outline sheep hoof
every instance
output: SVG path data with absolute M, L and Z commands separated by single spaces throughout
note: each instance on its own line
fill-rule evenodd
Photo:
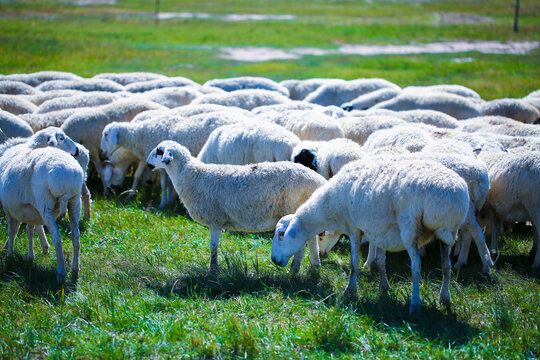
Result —
M 446 298 L 440 297 L 439 302 L 444 308 L 449 309 L 451 308 L 451 300 Z
M 365 270 L 372 270 L 373 268 L 374 263 L 370 261 L 366 261 L 363 265 L 362 268 Z
M 419 314 L 421 310 L 421 305 L 419 304 L 415 304 L 411 303 L 409 309 L 409 314 L 411 315 L 415 314 Z

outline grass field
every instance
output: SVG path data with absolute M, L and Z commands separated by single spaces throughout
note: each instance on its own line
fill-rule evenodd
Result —
M 517 228 L 507 232 L 501 242 L 500 257 L 491 275 L 482 275 L 478 254 L 472 249 L 468 265 L 451 279 L 452 309 L 448 311 L 437 304 L 441 280 L 439 249 L 433 243 L 422 263 L 421 297 L 424 305 L 420 315 L 408 316 L 408 302 L 412 293 L 410 263 L 405 253 L 388 254 L 388 271 L 391 290 L 387 296 L 379 296 L 377 274 L 362 269 L 358 286 L 358 302 L 342 297 L 350 269 L 347 239 L 342 240 L 324 263 L 319 275 L 309 271 L 306 258 L 299 276 L 273 266 L 270 259 L 271 234 L 224 233 L 220 245 L 220 274 L 209 275 L 209 230 L 191 221 L 181 206 L 163 211 L 154 210 L 159 195 L 143 190 L 129 203 L 121 196 L 105 199 L 100 194 L 100 183 L 91 183 L 94 200 L 92 220 L 81 223 L 81 272 L 79 278 L 69 278 L 63 287 L 57 284 L 55 254 L 37 255 L 33 264 L 26 261 L 26 239 L 22 230 L 16 242 L 16 256 L 13 260 L 0 253 L 0 358 L 338 358 L 531 359 L 540 357 L 540 275 L 531 270 L 528 254 L 532 243 L 531 228 Z M 75 6 L 66 1 L 0 1 L 1 74 L 57 69 L 89 77 L 101 72 L 148 71 L 184 76 L 203 82 L 212 78 L 245 75 L 265 76 L 275 79 L 322 77 L 383 77 L 400 85 L 456 83 L 474 88 L 485 98 L 520 97 L 540 87 L 540 50 L 524 55 L 502 55 L 473 53 L 426 55 L 358 56 L 349 55 L 307 56 L 300 59 L 249 63 L 224 60 L 215 55 L 225 46 L 265 46 L 286 49 L 301 46 L 331 49 L 343 44 L 409 44 L 457 40 L 540 41 L 540 2 L 521 1 L 520 33 L 512 33 L 513 1 L 279 1 L 161 1 L 161 12 L 290 14 L 298 17 L 290 21 L 232 22 L 197 19 L 166 20 L 156 25 L 153 19 L 135 16 L 118 19 L 117 14 L 153 12 L 153 1 L 119 1 L 109 6 Z M 434 24 L 434 14 L 448 12 L 489 17 L 490 22 Z M 64 249 L 70 263 L 69 223 L 61 221 Z M 0 235 L 7 239 L 7 222 L 0 216 Z M 364 260 L 368 248 L 361 249 Z M 455 61 L 467 57 L 469 62 Z

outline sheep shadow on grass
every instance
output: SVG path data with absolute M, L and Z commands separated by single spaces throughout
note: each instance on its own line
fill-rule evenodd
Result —
M 286 295 L 296 296 L 307 298 L 325 299 L 335 293 L 329 279 L 309 270 L 307 273 L 291 274 L 286 269 L 276 268 L 272 269 L 262 268 L 256 259 L 248 263 L 241 255 L 231 254 L 226 254 L 221 261 L 220 268 L 217 273 L 209 272 L 207 264 L 203 263 L 185 267 L 181 270 L 179 275 L 169 277 L 164 283 L 157 284 L 151 282 L 146 285 L 161 296 L 176 296 L 183 297 L 200 296 L 212 299 L 233 297 L 242 294 L 253 294 L 266 292 L 270 289 L 278 289 Z
M 78 277 L 72 273 L 69 273 L 63 284 L 57 283 L 57 270 L 55 265 L 49 266 L 38 265 L 35 261 L 26 260 L 26 256 L 15 253 L 13 257 L 8 257 L 4 254 L 0 254 L 0 287 L 15 281 L 19 282 L 28 293 L 33 296 L 47 299 L 55 303 L 61 301 L 66 296 L 72 293 L 76 292 Z M 69 270 L 69 261 L 66 261 L 66 266 Z

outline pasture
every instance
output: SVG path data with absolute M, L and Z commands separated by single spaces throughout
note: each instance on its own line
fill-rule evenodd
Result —
M 379 295 L 377 271 L 361 270 L 356 302 L 342 296 L 350 271 L 348 239 L 342 239 L 322 265 L 319 275 L 310 271 L 307 255 L 297 276 L 273 265 L 270 259 L 271 234 L 223 233 L 220 245 L 220 273 L 209 274 L 209 230 L 191 220 L 181 205 L 157 211 L 159 193 L 142 190 L 129 202 L 123 194 L 104 198 L 99 180 L 89 184 L 93 198 L 92 219 L 81 223 L 81 271 L 78 278 L 69 277 L 63 286 L 56 283 L 56 259 L 53 252 L 42 256 L 36 244 L 35 262 L 25 261 L 27 242 L 22 228 L 16 240 L 15 259 L 7 258 L 4 250 L 0 255 L 0 358 L 422 358 L 503 358 L 531 359 L 540 357 L 540 288 L 538 271 L 530 270 L 531 227 L 513 227 L 500 241 L 500 256 L 491 274 L 485 276 L 476 250 L 471 251 L 468 264 L 451 278 L 452 308 L 446 309 L 438 304 L 441 275 L 438 244 L 430 245 L 422 262 L 421 296 L 423 303 L 421 314 L 408 315 L 408 302 L 412 293 L 410 263 L 407 253 L 388 254 L 389 295 Z M 361 56 L 352 54 L 306 55 L 294 59 L 244 62 L 223 58 L 223 48 L 258 47 L 291 50 L 300 47 L 335 50 L 344 44 L 394 45 L 473 40 L 523 43 L 540 41 L 540 3 L 522 0 L 519 33 L 512 33 L 513 1 L 288 1 L 160 1 L 162 13 L 205 13 L 213 16 L 153 20 L 153 1 L 101 1 L 101 6 L 86 2 L 45 0 L 29 1 L 0 0 L 1 74 L 54 70 L 70 71 L 86 77 L 105 72 L 149 71 L 171 76 L 185 76 L 201 83 L 210 79 L 246 75 L 265 76 L 277 81 L 294 78 L 333 77 L 341 78 L 382 77 L 401 86 L 446 83 L 462 84 L 476 90 L 485 99 L 523 96 L 540 87 L 540 51 L 538 46 L 523 54 L 496 54 L 473 52 Z M 286 20 L 223 21 L 223 14 L 291 14 Z M 65 255 L 72 256 L 68 220 L 60 221 Z M 6 217 L 0 216 L 0 235 L 7 239 Z M 367 257 L 367 246 L 362 248 L 362 261 Z

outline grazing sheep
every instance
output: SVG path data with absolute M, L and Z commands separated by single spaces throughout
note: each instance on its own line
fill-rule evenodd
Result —
M 218 112 L 222 112 L 237 113 L 239 116 L 250 117 L 252 116 L 250 112 L 241 108 L 233 106 L 227 106 L 215 104 L 194 104 L 192 103 L 189 105 L 172 109 L 170 113 L 176 116 L 188 117 L 198 115 L 205 113 Z
M 41 71 L 37 72 L 28 74 L 12 74 L 5 76 L 4 80 L 20 81 L 29 85 L 35 87 L 43 83 L 48 81 L 59 80 L 78 80 L 80 81 L 84 79 L 72 73 L 67 72 L 53 71 Z
M 301 164 L 317 172 L 326 179 L 329 179 L 339 172 L 342 167 L 350 162 L 363 158 L 364 154 L 362 147 L 355 142 L 351 140 L 343 138 L 339 138 L 328 141 L 309 141 L 299 143 L 294 149 L 290 157 L 291 161 Z
M 510 136 L 540 136 L 540 129 L 538 126 L 531 124 L 527 124 L 502 116 L 484 116 L 462 121 L 459 130 L 467 132 L 486 132 Z
M 529 151 L 540 151 L 540 136 L 513 136 L 505 135 L 483 132 L 478 132 L 475 134 L 482 136 L 487 139 L 492 139 L 499 143 L 510 152 Z
M 220 88 L 227 92 L 246 89 L 259 89 L 273 91 L 277 92 L 285 96 L 289 97 L 289 90 L 283 86 L 267 78 L 261 77 L 241 76 L 243 77 L 238 77 L 222 79 L 213 79 L 208 81 L 203 85 L 206 86 Z
M 454 270 L 459 270 L 467 261 L 471 238 L 474 240 L 483 263 L 483 271 L 488 274 L 493 264 L 485 240 L 483 231 L 477 221 L 475 213 L 480 211 L 484 205 L 489 191 L 489 181 L 487 168 L 483 162 L 473 157 L 456 154 L 442 153 L 415 153 L 398 156 L 396 159 L 424 159 L 436 161 L 456 173 L 467 183 L 469 194 L 470 202 L 465 221 L 460 230 L 461 236 L 459 242 L 460 248 L 458 261 L 454 264 Z M 364 267 L 371 267 L 370 261 L 374 259 L 369 257 Z M 370 248 L 370 253 L 373 258 L 374 252 Z
M 0 110 L 0 144 L 11 138 L 20 137 L 26 138 L 32 136 L 34 132 L 30 126 L 24 121 L 15 115 L 5 111 Z
M 132 152 L 124 148 L 120 147 L 110 155 L 108 159 L 104 163 L 102 180 L 104 188 L 104 193 L 107 194 L 114 186 L 118 186 L 122 184 L 131 165 L 135 165 L 135 171 L 133 177 L 133 182 L 131 188 L 127 191 L 132 194 L 134 193 L 142 180 L 146 169 L 146 165 L 144 161 L 140 161 L 139 157 Z
M 358 97 L 348 102 L 346 102 L 340 105 L 341 108 L 347 111 L 358 110 L 366 110 L 375 105 L 379 103 L 384 101 L 389 100 L 400 94 L 403 91 L 400 89 L 391 87 L 387 87 L 361 95 Z
M 34 95 L 23 95 L 22 98 L 31 102 L 35 105 L 39 107 L 43 103 L 48 100 L 65 97 L 71 97 L 71 96 L 83 94 L 84 92 L 77 90 L 64 89 L 60 90 L 54 90 L 46 92 L 40 92 Z
M 0 94 L 19 95 L 34 95 L 40 93 L 31 86 L 26 84 L 22 82 L 16 81 L 2 80 L 0 83 Z
M 269 112 L 283 112 L 293 110 L 304 110 L 325 109 L 322 106 L 301 101 L 295 101 L 297 100 L 279 104 L 262 106 L 254 108 L 251 112 L 254 115 L 258 115 Z
M 199 154 L 197 158 L 204 163 L 223 164 L 244 165 L 268 161 L 272 162 L 289 160 L 294 147 L 300 143 L 300 139 L 294 134 L 282 127 L 272 123 L 248 121 L 219 127 L 212 132 Z
M 405 126 L 406 122 L 394 116 L 379 116 L 350 117 L 346 117 L 339 119 L 338 123 L 341 125 L 344 133 L 344 137 L 354 141 L 362 146 L 371 134 L 379 130 L 400 126 Z
M 115 94 L 108 92 L 86 92 L 88 93 L 83 93 L 69 97 L 63 97 L 51 99 L 44 102 L 40 105 L 36 112 L 38 114 L 47 113 L 60 110 L 87 107 L 92 107 L 109 104 L 116 100 L 118 98 Z
M 459 127 L 462 121 L 459 121 L 455 118 L 445 113 L 433 110 L 410 110 L 406 111 L 397 111 L 392 115 L 411 123 L 419 123 L 427 125 L 431 125 L 436 127 L 443 128 L 455 129 Z
M 487 102 L 483 104 L 481 109 L 482 115 L 498 115 L 508 117 L 524 123 L 532 124 L 540 117 L 540 113 L 538 109 L 526 102 L 520 99 L 515 99 L 506 98 L 502 99 L 498 99 Z
M 471 157 L 474 157 L 473 147 L 468 143 L 459 140 L 451 139 L 437 139 L 429 143 L 421 149 L 420 153 L 443 153 L 458 154 Z
M 490 189 L 481 215 L 490 221 L 491 247 L 493 252 L 497 252 L 497 238 L 503 222 L 531 221 L 534 228 L 534 238 L 533 249 L 537 248 L 532 267 L 540 267 L 540 191 L 540 151 L 528 151 L 520 153 L 509 153 L 499 144 L 492 140 L 488 140 L 475 149 L 478 154 L 478 158 L 486 163 L 488 169 Z
M 0 109 L 11 113 L 17 115 L 31 113 L 35 112 L 38 108 L 33 103 L 25 99 L 21 96 L 13 95 L 6 95 L 0 94 Z
M 358 79 L 349 81 L 339 80 L 331 81 L 321 86 L 307 96 L 304 101 L 325 106 L 332 105 L 339 106 L 360 96 L 383 88 L 393 88 L 399 90 L 400 88 L 396 85 L 384 79 L 370 78 Z
M 164 79 L 159 79 L 147 81 L 137 82 L 131 83 L 125 86 L 125 90 L 132 93 L 140 93 L 162 88 L 172 87 L 193 86 L 198 86 L 198 84 L 192 80 L 184 77 L 168 77 Z
M 218 249 L 219 239 L 222 229 L 256 232 L 260 232 L 272 230 L 280 218 L 295 211 L 317 188 L 326 182 L 321 176 L 301 165 L 288 162 L 266 162 L 248 165 L 205 164 L 190 155 L 188 149 L 173 141 L 163 141 L 148 156 L 147 161 L 149 168 L 164 169 L 170 178 L 182 202 L 194 220 L 210 227 L 211 256 L 210 269 L 215 272 L 218 268 Z M 311 263 L 316 266 L 320 265 L 317 243 L 315 233 L 310 241 Z M 305 247 L 297 249 L 292 268 L 296 272 L 299 268 Z
M 90 152 L 90 157 L 97 170 L 98 174 L 102 175 L 102 165 L 100 157 L 100 147 L 101 135 L 106 125 L 113 122 L 127 122 L 133 119 L 134 116 L 143 111 L 155 109 L 164 109 L 166 108 L 152 102 L 123 99 L 110 104 L 80 112 L 77 112 L 67 119 L 61 127 L 67 135 L 77 142 L 85 146 Z
M 401 94 L 392 99 L 377 104 L 371 109 L 385 109 L 397 111 L 422 109 L 435 110 L 445 113 L 459 120 L 480 116 L 481 112 L 478 105 L 467 98 L 457 95 L 440 92 L 421 92 L 417 93 L 407 92 L 402 92 Z
M 365 152 L 372 152 L 379 148 L 387 146 L 399 146 L 404 148 L 411 152 L 418 152 L 425 146 L 430 143 L 433 139 L 429 132 L 420 127 L 410 125 L 391 127 L 393 128 L 379 130 L 374 132 L 369 136 L 364 145 Z
M 44 82 L 35 88 L 39 90 L 44 92 L 54 90 L 67 89 L 78 90 L 86 92 L 104 91 L 107 92 L 119 92 L 124 90 L 124 87 L 115 82 L 109 80 L 101 79 L 85 79 L 81 80 L 55 80 Z
M 155 121 L 151 120 L 134 123 L 112 123 L 106 126 L 102 133 L 101 148 L 105 154 L 110 156 L 118 147 L 122 147 L 134 153 L 140 161 L 144 161 L 151 150 L 163 140 L 171 139 L 182 143 L 192 154 L 197 155 L 205 144 L 212 131 L 221 126 L 235 123 L 247 119 L 237 116 L 236 112 L 212 112 L 197 115 L 186 118 L 180 117 L 166 117 Z M 163 207 L 172 202 L 172 191 L 167 194 L 166 176 L 161 176 L 162 198 L 159 206 Z
M 131 97 L 131 99 L 141 99 L 155 102 L 168 108 L 174 108 L 190 104 L 193 100 L 202 95 L 202 93 L 198 91 L 196 87 L 190 86 L 185 86 L 181 87 L 168 87 L 151 90 Z
M 238 90 L 226 93 L 208 94 L 200 97 L 192 102 L 192 104 L 215 104 L 227 106 L 235 106 L 243 109 L 250 110 L 260 106 L 280 104 L 290 101 L 286 96 L 274 91 L 254 89 L 248 89 L 244 90 Z
M 395 160 L 386 158 L 355 161 L 343 167 L 339 173 L 322 186 L 293 214 L 283 217 L 277 224 L 272 243 L 272 261 L 279 266 L 285 266 L 292 255 L 304 247 L 305 241 L 325 229 L 340 229 L 349 235 L 351 243 L 351 276 L 346 290 L 350 295 L 356 296 L 360 238 L 365 237 L 370 243 L 387 251 L 407 251 L 411 259 L 413 282 L 413 293 L 409 309 L 411 313 L 419 309 L 420 305 L 419 287 L 420 275 L 420 259 L 418 248 L 434 235 L 440 241 L 443 276 L 440 298 L 442 303 L 450 304 L 449 286 L 451 273 L 450 264 L 450 249 L 455 243 L 458 230 L 464 221 L 469 205 L 468 185 L 456 173 L 433 161 L 425 160 Z M 385 276 L 381 280 L 381 284 L 386 280 Z
M 422 91 L 441 92 L 453 94 L 458 95 L 464 97 L 470 98 L 475 101 L 480 101 L 482 100 L 479 94 L 473 90 L 464 86 L 452 84 L 438 84 L 440 85 L 422 86 L 409 86 L 404 88 L 403 91 L 407 91 L 413 93 Z
M 291 110 L 283 112 L 266 112 L 257 116 L 255 120 L 272 122 L 285 128 L 295 134 L 302 140 L 330 140 L 336 138 L 344 137 L 343 129 L 333 118 L 321 112 L 314 110 Z
M 167 79 L 168 78 L 164 75 L 154 73 L 144 72 L 128 72 L 124 73 L 103 73 L 95 75 L 92 79 L 104 79 L 108 80 L 113 81 L 123 86 L 133 83 Z
M 288 89 L 290 99 L 295 100 L 305 100 L 306 96 L 318 89 L 321 86 L 330 82 L 337 81 L 342 81 L 341 79 L 333 78 L 310 78 L 312 79 L 298 80 L 286 80 L 281 82 L 280 85 L 281 85 Z
M 35 132 L 52 126 L 57 127 L 61 127 L 68 118 L 77 113 L 81 113 L 91 109 L 91 108 L 82 107 L 80 108 L 72 108 L 40 114 L 36 113 L 27 114 L 23 114 L 19 116 L 22 120 L 26 122 L 33 130 Z
M 37 149 L 27 152 L 16 152 L 16 146 L 6 151 L 0 160 L 0 166 L 3 170 L 0 174 L 0 199 L 8 221 L 8 256 L 13 256 L 13 250 L 14 240 L 21 222 L 36 226 L 45 225 L 50 231 L 55 247 L 58 267 L 57 280 L 63 282 L 67 274 L 65 266 L 60 233 L 55 220 L 58 216 L 67 210 L 69 214 L 71 234 L 73 245 L 73 257 L 71 269 L 75 275 L 79 270 L 80 237 L 78 224 L 80 216 L 81 204 L 80 200 L 83 181 L 83 172 L 80 166 L 71 155 L 62 150 L 50 147 Z M 29 242 L 28 257 L 33 258 L 33 232 L 27 232 Z

